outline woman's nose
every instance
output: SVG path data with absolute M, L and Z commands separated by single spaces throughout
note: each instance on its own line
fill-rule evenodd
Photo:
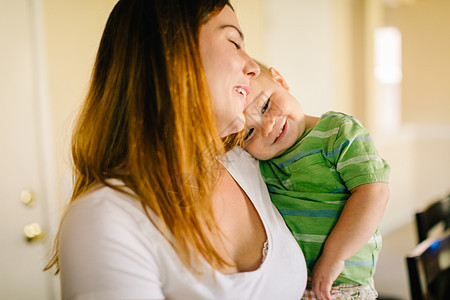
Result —
M 267 137 L 270 133 L 272 131 L 274 124 L 275 126 L 275 121 L 273 118 L 269 117 L 263 117 L 262 131 L 262 135 L 265 137 Z
M 246 63 L 244 68 L 244 72 L 250 79 L 253 78 L 257 77 L 260 73 L 260 69 L 257 63 L 246 53 L 245 52 L 246 59 Z

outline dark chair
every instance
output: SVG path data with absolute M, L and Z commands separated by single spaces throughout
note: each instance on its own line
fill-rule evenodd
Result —
M 433 299 L 450 299 L 450 233 L 443 238 L 429 238 L 417 245 L 415 249 L 406 257 L 412 300 Z
M 416 222 L 418 233 L 418 241 L 419 243 L 423 241 L 427 238 L 430 231 L 433 228 L 438 224 L 442 222 L 444 224 L 444 228 L 448 229 L 450 225 L 450 195 L 445 198 L 432 203 L 423 209 L 416 212 Z

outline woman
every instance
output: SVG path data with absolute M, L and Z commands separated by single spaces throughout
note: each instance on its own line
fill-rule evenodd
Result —
M 120 0 L 109 17 L 100 45 L 89 91 L 75 130 L 72 143 L 75 175 L 75 184 L 72 200 L 61 224 L 54 257 L 48 268 L 55 264 L 61 273 L 63 299 L 300 299 L 306 282 L 305 262 L 301 251 L 270 202 L 266 188 L 259 174 L 258 164 L 246 154 L 237 150 L 224 154 L 236 145 L 244 125 L 244 111 L 250 79 L 259 74 L 259 68 L 244 50 L 243 34 L 230 4 L 226 1 Z

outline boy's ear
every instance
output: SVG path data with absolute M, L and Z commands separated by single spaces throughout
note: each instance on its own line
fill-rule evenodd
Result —
M 275 68 L 271 67 L 269 69 L 270 73 L 271 71 L 272 77 L 276 82 L 277 82 L 284 88 L 288 91 L 290 90 L 290 88 L 287 83 L 281 75 Z

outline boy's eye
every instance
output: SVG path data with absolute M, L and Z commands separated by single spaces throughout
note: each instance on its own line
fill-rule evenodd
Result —
M 261 114 L 264 114 L 265 112 L 269 107 L 270 103 L 270 99 L 268 99 L 264 104 L 262 108 L 261 109 Z
M 251 138 L 252 135 L 254 131 L 254 128 L 249 128 L 251 129 L 248 129 L 245 135 L 243 140 L 246 141 L 250 138 Z

